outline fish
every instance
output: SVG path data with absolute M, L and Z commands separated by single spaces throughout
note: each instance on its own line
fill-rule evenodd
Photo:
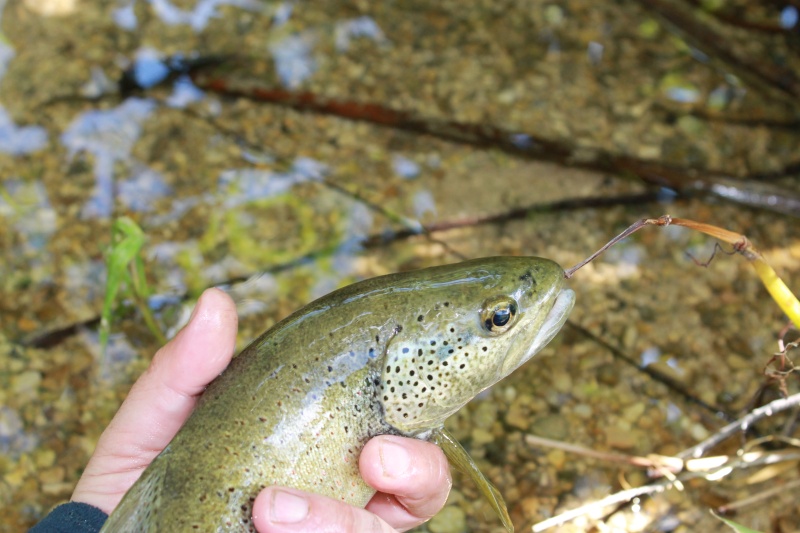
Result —
M 363 508 L 376 492 L 359 477 L 358 453 L 370 438 L 385 434 L 415 437 L 440 445 L 452 466 L 466 472 L 477 484 L 509 531 L 514 529 L 499 490 L 486 479 L 460 444 L 444 428 L 444 421 L 482 391 L 496 383 L 531 358 L 559 332 L 574 305 L 575 293 L 565 286 L 564 270 L 556 263 L 545 258 L 495 256 L 377 277 L 346 286 L 318 299 L 283 319 L 248 345 L 206 389 L 186 423 L 128 491 L 102 528 L 102 532 L 256 531 L 252 523 L 252 505 L 258 493 L 269 485 L 281 485 L 328 496 Z

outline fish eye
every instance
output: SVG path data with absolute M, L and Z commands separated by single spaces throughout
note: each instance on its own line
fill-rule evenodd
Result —
M 518 313 L 518 306 L 514 299 L 507 296 L 501 296 L 487 300 L 483 305 L 481 311 L 481 322 L 484 328 L 491 334 L 498 335 L 507 331 L 512 327 L 516 320 Z

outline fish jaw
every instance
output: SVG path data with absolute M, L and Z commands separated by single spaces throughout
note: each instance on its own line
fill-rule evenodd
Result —
M 556 336 L 563 326 L 575 304 L 575 294 L 573 290 L 566 288 L 562 288 L 554 300 L 552 305 L 538 331 L 531 341 L 524 356 L 519 359 L 508 357 L 504 362 L 501 372 L 503 376 L 508 375 L 531 358 L 543 348 Z

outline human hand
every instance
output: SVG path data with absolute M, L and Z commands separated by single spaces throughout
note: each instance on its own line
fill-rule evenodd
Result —
M 147 371 L 137 380 L 125 401 L 99 440 L 97 447 L 74 491 L 72 500 L 92 505 L 109 514 L 150 463 L 170 441 L 188 417 L 205 388 L 228 364 L 233 354 L 238 323 L 234 302 L 223 292 L 212 288 L 203 293 L 187 326 L 157 352 Z M 255 500 L 252 520 L 260 532 L 385 532 L 410 529 L 430 518 L 444 505 L 451 483 L 447 460 L 437 446 L 420 440 L 391 436 L 380 436 L 369 441 L 361 453 L 359 464 L 362 476 L 377 492 L 365 509 L 356 508 L 336 500 L 287 488 L 267 487 Z

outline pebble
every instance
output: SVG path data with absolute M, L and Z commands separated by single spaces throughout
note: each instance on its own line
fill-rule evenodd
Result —
M 611 426 L 604 429 L 606 443 L 608 446 L 613 448 L 627 450 L 635 447 L 637 443 L 637 440 L 632 431 L 628 429 L 616 426 Z
M 693 438 L 698 441 L 702 441 L 709 437 L 709 433 L 707 429 L 703 425 L 699 423 L 693 423 L 690 428 L 690 433 Z
M 555 390 L 562 393 L 570 393 L 573 389 L 573 381 L 572 377 L 569 373 L 564 371 L 554 373 L 553 377 L 551 382 L 554 389 Z
M 497 403 L 493 401 L 484 401 L 479 404 L 473 415 L 473 424 L 477 427 L 488 431 L 491 429 L 498 416 L 498 410 Z
M 36 466 L 41 469 L 50 467 L 55 463 L 56 455 L 55 451 L 51 449 L 39 449 L 34 454 Z
M 573 414 L 578 417 L 584 419 L 588 419 L 594 416 L 594 412 L 590 405 L 584 404 L 578 404 L 573 407 Z
M 541 417 L 534 420 L 529 431 L 538 436 L 555 440 L 563 440 L 569 435 L 569 427 L 567 422 L 563 416 L 558 414 L 552 414 Z
M 554 449 L 546 454 L 546 459 L 552 466 L 558 470 L 560 470 L 564 467 L 566 460 L 566 453 L 562 450 L 558 449 Z
M 11 383 L 11 387 L 15 394 L 26 398 L 31 397 L 35 397 L 39 385 L 41 381 L 41 374 L 38 372 L 29 370 L 12 377 Z
M 39 471 L 39 480 L 44 484 L 48 484 L 59 483 L 63 481 L 65 476 L 65 471 L 64 467 L 58 466 L 53 467 L 45 469 Z
M 531 424 L 531 413 L 526 400 L 528 395 L 524 395 L 516 398 L 511 404 L 508 410 L 505 414 L 505 422 L 509 425 L 527 432 Z
M 463 533 L 467 531 L 466 520 L 464 509 L 451 505 L 445 507 L 436 515 L 431 519 L 427 526 L 431 533 Z
M 487 444 L 493 442 L 495 438 L 492 433 L 482 428 L 477 427 L 472 430 L 471 435 L 472 442 L 474 446 L 482 446 Z

